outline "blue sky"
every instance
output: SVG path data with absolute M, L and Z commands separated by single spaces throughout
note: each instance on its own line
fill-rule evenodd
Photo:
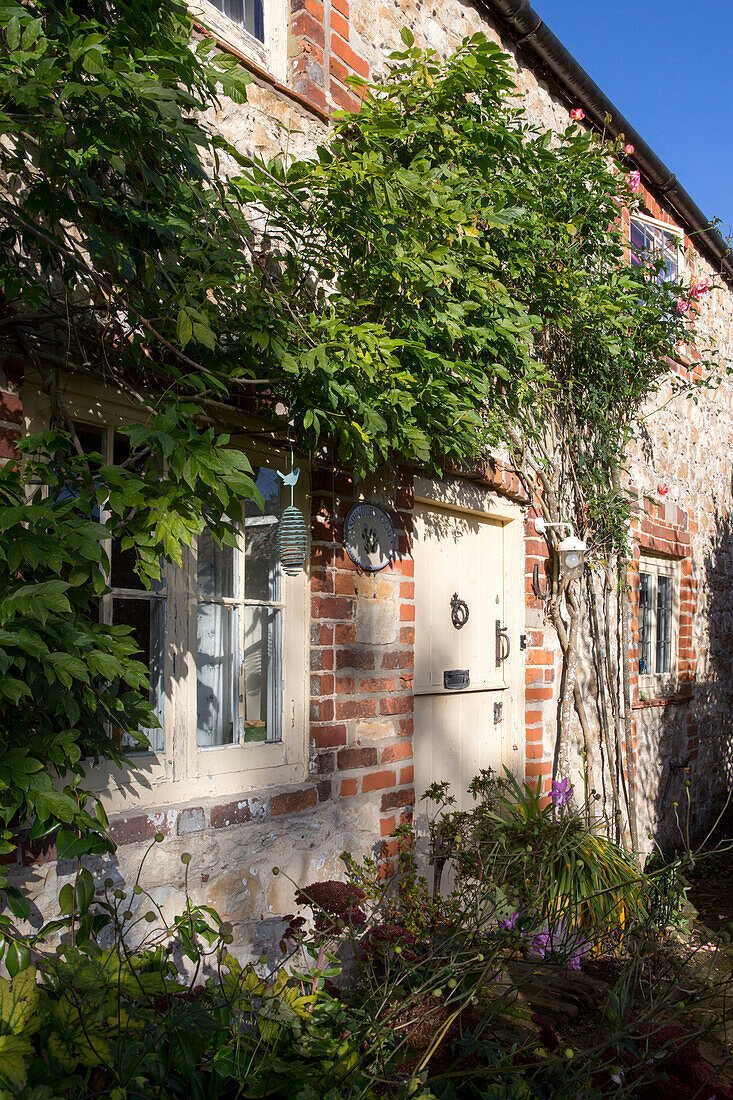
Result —
M 733 100 L 729 77 L 733 55 L 733 0 L 600 0 L 532 0 L 532 6 L 553 32 L 673 172 L 708 218 L 720 217 L 722 236 L 730 236 L 733 219 Z

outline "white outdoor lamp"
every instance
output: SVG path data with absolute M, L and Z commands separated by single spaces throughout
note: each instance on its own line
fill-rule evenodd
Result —
M 572 525 L 567 522 L 549 523 L 539 517 L 535 522 L 535 528 L 538 534 L 545 534 L 548 529 L 552 527 L 566 528 L 569 533 L 556 547 L 559 558 L 560 575 L 570 581 L 582 575 L 584 564 L 584 556 L 587 548 L 586 543 L 574 535 Z
M 584 556 L 586 548 L 586 543 L 575 536 L 571 535 L 560 542 L 557 548 L 560 561 L 560 574 L 570 580 L 582 575 L 584 564 Z

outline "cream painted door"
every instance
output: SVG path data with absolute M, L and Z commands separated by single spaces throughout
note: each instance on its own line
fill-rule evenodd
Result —
M 448 781 L 459 805 L 467 807 L 472 801 L 466 790 L 472 778 L 483 768 L 501 769 L 503 763 L 515 767 L 513 678 L 517 641 L 514 625 L 506 621 L 506 590 L 511 574 L 511 543 L 506 537 L 505 524 L 488 516 L 442 508 L 438 504 L 418 503 L 415 510 L 414 544 L 416 608 L 415 635 L 415 720 L 414 743 L 416 798 L 433 782 Z M 454 595 L 468 606 L 468 620 L 460 627 L 453 624 L 451 601 Z M 467 686 L 455 689 L 447 685 L 464 677 L 468 674 Z M 502 633 L 497 640 L 497 622 Z M 423 812 L 418 801 L 418 817 Z

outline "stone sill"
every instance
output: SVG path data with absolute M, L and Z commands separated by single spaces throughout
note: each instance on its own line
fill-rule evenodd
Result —
M 681 692 L 665 697 L 658 697 L 647 700 L 637 700 L 632 703 L 632 710 L 652 709 L 685 704 L 692 700 L 692 692 Z

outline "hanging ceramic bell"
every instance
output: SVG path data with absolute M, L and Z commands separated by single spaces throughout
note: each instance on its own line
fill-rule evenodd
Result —
M 284 484 L 290 486 L 291 494 L 291 504 L 285 508 L 280 517 L 277 534 L 277 549 L 283 570 L 287 575 L 295 576 L 304 568 L 307 544 L 307 531 L 305 521 L 301 512 L 294 504 L 294 487 L 298 480 L 300 473 L 300 468 L 292 468 L 289 474 L 278 472 Z

